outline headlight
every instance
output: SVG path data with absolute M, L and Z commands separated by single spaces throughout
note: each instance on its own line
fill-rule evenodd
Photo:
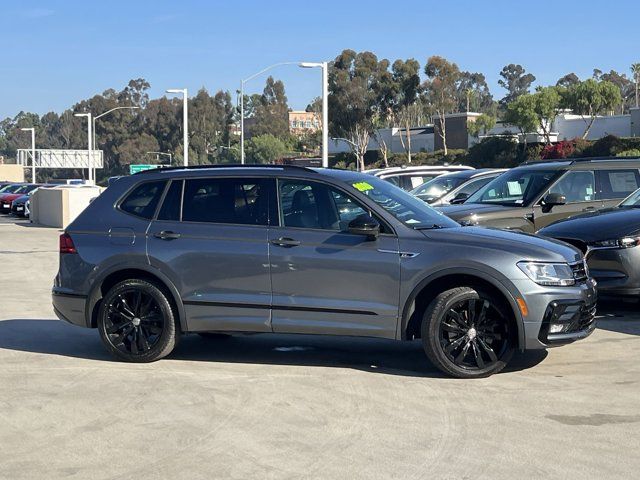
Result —
M 517 265 L 529 278 L 540 285 L 549 286 L 570 286 L 576 284 L 571 267 L 565 263 L 550 263 L 528 262 L 519 262 Z
M 590 243 L 589 246 L 595 248 L 627 248 L 634 247 L 640 244 L 640 237 L 623 237 L 619 239 L 606 240 L 595 242 Z

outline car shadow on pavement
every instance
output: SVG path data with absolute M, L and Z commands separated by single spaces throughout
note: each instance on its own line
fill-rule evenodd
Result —
M 633 301 L 624 301 L 618 298 L 608 297 L 603 297 L 598 300 L 597 311 L 597 328 L 604 330 L 632 335 L 640 336 L 640 303 Z
M 375 373 L 404 376 L 444 378 L 444 374 L 431 365 L 424 353 L 420 341 L 406 342 L 368 338 L 273 334 L 238 335 L 211 339 L 192 334 L 183 336 L 176 349 L 168 358 L 174 360 L 255 364 L 291 365 L 348 368 Z M 74 327 L 58 320 L 12 319 L 0 321 L 0 349 L 55 355 L 101 361 L 114 361 L 102 344 L 97 331 Z M 534 367 L 546 357 L 546 351 L 534 351 L 516 354 L 505 371 L 512 372 Z

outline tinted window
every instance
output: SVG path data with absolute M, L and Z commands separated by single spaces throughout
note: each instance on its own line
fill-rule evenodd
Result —
M 179 221 L 180 219 L 183 180 L 179 180 L 177 181 L 172 181 L 168 191 L 164 198 L 163 203 L 158 215 L 158 220 L 171 221 Z
M 131 214 L 148 219 L 152 218 L 164 189 L 166 181 L 156 181 L 143 183 L 136 187 L 125 199 L 120 205 L 120 209 Z
M 472 194 L 495 178 L 496 177 L 487 177 L 483 178 L 472 180 L 467 183 L 460 188 L 457 193 L 464 193 L 468 195 Z
M 517 168 L 504 173 L 490 182 L 474 194 L 470 196 L 466 203 L 496 204 L 510 206 L 522 206 L 527 205 L 537 197 L 563 171 L 555 170 L 545 170 Z
M 185 180 L 182 219 L 184 221 L 254 225 L 268 225 L 269 219 L 269 185 L 273 183 L 266 179 L 234 178 L 209 178 L 203 179 Z
M 594 172 L 590 171 L 570 171 L 563 176 L 549 191 L 549 193 L 556 193 L 565 196 L 567 203 L 587 202 L 595 200 L 595 179 Z
M 598 193 L 599 199 L 605 200 L 610 199 L 624 198 L 640 187 L 640 179 L 637 169 L 619 169 L 617 170 L 602 170 L 597 172 L 599 183 Z
M 351 220 L 361 214 L 370 213 L 348 195 L 325 184 L 300 180 L 280 180 L 280 202 L 283 225 L 288 227 L 322 229 L 327 230 L 346 231 Z

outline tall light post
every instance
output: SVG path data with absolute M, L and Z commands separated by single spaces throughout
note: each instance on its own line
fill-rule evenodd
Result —
M 93 151 L 92 144 L 92 115 L 89 111 L 89 113 L 77 113 L 73 116 L 80 117 L 87 117 L 87 130 L 88 152 L 88 179 L 90 182 L 95 180 L 92 176 L 92 149 Z
M 36 184 L 36 169 L 35 164 L 36 160 L 35 153 L 35 128 L 21 128 L 22 131 L 30 131 L 31 133 L 31 141 L 32 171 L 32 183 Z
M 183 164 L 185 167 L 188 166 L 188 92 L 186 88 L 182 89 L 167 89 L 165 92 L 175 94 L 182 94 L 183 96 L 183 158 Z
M 324 168 L 328 168 L 328 136 L 329 132 L 328 115 L 328 62 L 302 62 L 298 65 L 302 68 L 322 68 L 322 165 Z
M 241 81 L 240 98 L 240 136 L 241 134 L 240 144 L 241 164 L 245 164 L 244 136 L 244 87 L 245 83 L 275 67 L 286 65 L 291 65 L 300 64 L 300 62 L 281 62 L 274 64 L 267 67 Z
M 131 109 L 131 110 L 141 108 L 138 106 L 120 106 L 111 109 L 93 118 L 92 124 L 93 132 L 93 146 L 95 147 L 97 146 L 96 137 L 96 120 L 115 111 L 125 109 Z

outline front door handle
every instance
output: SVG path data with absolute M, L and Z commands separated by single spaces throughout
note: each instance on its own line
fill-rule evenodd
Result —
M 302 243 L 301 242 L 290 238 L 284 237 L 283 237 L 276 239 L 270 241 L 273 245 L 282 247 L 287 248 L 298 246 Z
M 166 240 L 172 240 L 180 238 L 181 235 L 172 231 L 162 231 L 154 234 L 154 237 L 159 239 Z
M 581 210 L 584 212 L 587 212 L 596 210 L 595 207 L 591 206 L 589 207 L 587 207 Z

